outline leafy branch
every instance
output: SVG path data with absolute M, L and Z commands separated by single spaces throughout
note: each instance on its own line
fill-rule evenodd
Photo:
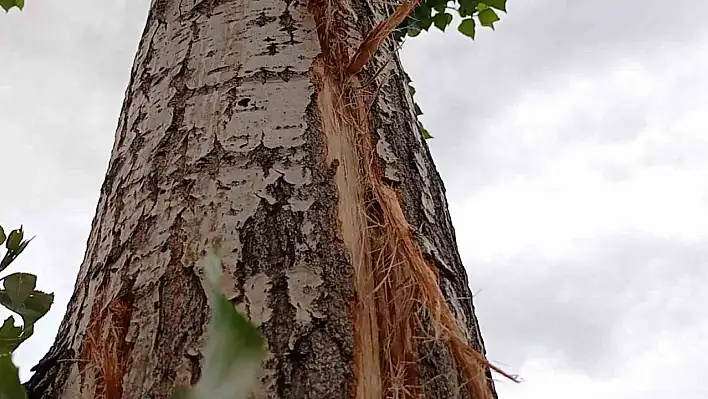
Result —
M 10 316 L 5 320 L 0 328 L 0 399 L 25 399 L 27 395 L 20 382 L 18 370 L 12 361 L 12 355 L 19 345 L 33 335 L 35 323 L 49 311 L 54 299 L 54 295 L 35 290 L 37 277 L 33 274 L 17 272 L 1 277 L 2 285 L 0 292 L 0 304 L 12 312 L 20 316 L 23 322 L 22 326 L 16 326 L 14 316 Z M 25 240 L 23 228 L 13 230 L 6 236 L 4 229 L 0 225 L 0 245 L 4 243 L 6 250 L 5 254 L 0 261 L 0 272 L 4 271 L 25 249 L 32 239 Z
M 452 24 L 454 15 L 448 11 L 457 12 L 462 19 L 457 29 L 460 33 L 474 40 L 478 24 L 484 27 L 488 27 L 494 30 L 494 23 L 500 20 L 497 10 L 506 13 L 506 0 L 427 0 L 421 2 L 410 15 L 406 17 L 403 21 L 391 34 L 395 41 L 400 42 L 406 37 L 416 37 L 423 31 L 427 31 L 433 26 L 444 32 L 448 26 Z M 423 114 L 418 104 L 414 102 L 414 110 L 423 139 L 427 140 L 433 137 L 417 118 Z M 410 78 L 406 76 L 407 84 L 412 97 L 416 93 L 411 83 Z M 449 6 L 451 2 L 459 5 L 457 7 Z
M 423 31 L 427 31 L 433 26 L 444 32 L 448 26 L 452 24 L 454 16 L 450 11 L 456 12 L 462 20 L 458 26 L 458 31 L 471 39 L 475 38 L 477 24 L 494 29 L 494 23 L 500 20 L 497 10 L 506 13 L 506 0 L 426 0 L 421 3 L 397 28 L 392 34 L 395 40 L 400 41 L 406 36 L 413 37 L 417 36 Z M 457 7 L 449 6 L 450 2 L 458 5 Z

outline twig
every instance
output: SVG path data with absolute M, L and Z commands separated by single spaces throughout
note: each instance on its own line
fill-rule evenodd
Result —
M 347 68 L 347 72 L 351 75 L 359 73 L 363 68 L 384 39 L 413 12 L 420 2 L 420 0 L 412 0 L 400 5 L 390 17 L 378 24 L 375 28 L 371 30 L 352 57 L 350 62 Z

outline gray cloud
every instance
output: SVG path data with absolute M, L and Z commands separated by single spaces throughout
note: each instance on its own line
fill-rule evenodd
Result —
M 540 183 L 559 157 L 583 155 L 583 149 L 609 155 L 589 157 L 585 167 L 611 182 L 630 182 L 651 166 L 687 172 L 668 175 L 683 179 L 697 179 L 708 170 L 704 112 L 708 105 L 707 76 L 708 26 L 703 21 L 708 3 L 682 0 L 673 3 L 629 1 L 561 2 L 545 1 L 509 1 L 509 15 L 504 15 L 495 32 L 482 30 L 474 43 L 451 30 L 445 34 L 425 34 L 405 46 L 404 59 L 418 91 L 416 98 L 425 113 L 422 120 L 436 138 L 429 142 L 447 186 L 450 203 L 475 203 L 485 188 L 500 188 L 501 195 L 512 195 L 516 177 Z M 461 247 L 477 297 L 476 304 L 491 359 L 518 369 L 540 360 L 552 358 L 559 373 L 581 376 L 595 397 L 656 399 L 705 397 L 698 389 L 706 361 L 698 354 L 677 360 L 666 354 L 666 342 L 688 342 L 700 352 L 698 339 L 707 335 L 700 304 L 708 302 L 703 286 L 708 282 L 706 237 L 658 238 L 641 231 L 609 236 L 607 225 L 595 226 L 583 217 L 575 223 L 593 231 L 572 231 L 575 247 L 556 257 L 541 254 L 531 243 L 525 252 L 506 251 L 487 261 L 478 260 L 464 243 L 500 226 L 514 231 L 514 212 L 494 210 L 504 220 L 472 220 L 466 215 L 483 216 L 485 210 L 460 210 L 453 222 L 474 224 L 457 230 Z M 57 292 L 56 305 L 18 355 L 24 377 L 50 344 L 69 298 L 83 254 L 131 66 L 150 2 L 77 0 L 73 4 L 29 2 L 23 12 L 0 16 L 0 57 L 3 61 L 3 77 L 0 81 L 0 158 L 5 166 L 0 204 L 0 222 L 12 226 L 24 223 L 28 231 L 38 236 L 17 267 L 38 273 L 40 288 Z M 519 395 L 502 383 L 503 398 L 578 398 L 576 380 L 552 377 L 548 382 L 533 374 Z M 661 370 L 647 385 L 603 387 L 612 378 L 623 380 L 635 365 Z M 664 219 L 688 217 L 670 210 L 683 204 L 673 195 L 655 203 L 656 218 L 670 230 L 689 222 L 669 223 Z M 495 240 L 533 241 L 543 226 L 528 226 L 512 238 L 495 233 Z M 577 204 L 547 217 L 551 226 L 568 226 L 553 220 L 586 210 Z M 632 82 L 612 75 L 623 68 L 639 87 L 650 86 L 651 91 L 632 94 Z M 519 198 L 500 207 L 519 207 L 525 199 Z M 674 186 L 693 196 L 689 183 Z M 618 187 L 591 182 L 595 188 L 610 190 Z M 522 210 L 544 212 L 535 203 Z M 612 196 L 597 194 L 606 203 L 618 199 Z M 625 209 L 596 208 L 594 214 Z M 708 192 L 703 192 L 702 201 L 708 205 Z M 696 201 L 685 201 L 694 210 Z M 627 222 L 638 223 L 635 214 Z
M 467 262 L 474 285 L 479 291 L 476 301 L 484 335 L 492 359 L 517 367 L 538 356 L 557 357 L 570 368 L 582 373 L 600 378 L 616 374 L 641 351 L 652 347 L 660 334 L 672 334 L 698 327 L 705 322 L 701 303 L 708 303 L 708 296 L 701 286 L 708 280 L 708 247 L 704 241 L 698 244 L 685 244 L 634 233 L 600 238 L 579 242 L 571 255 L 554 260 L 529 252 L 490 262 Z M 641 335 L 629 334 L 624 329 L 630 324 Z
M 553 91 L 565 83 L 569 77 L 590 78 L 604 74 L 628 62 L 644 65 L 658 66 L 669 63 L 690 44 L 708 40 L 708 29 L 701 16 L 708 12 L 708 5 L 684 0 L 667 5 L 658 1 L 633 1 L 555 2 L 548 0 L 531 2 L 508 2 L 509 15 L 503 15 L 495 32 L 482 30 L 473 44 L 456 32 L 425 34 L 404 46 L 404 59 L 419 93 L 426 93 L 417 99 L 425 113 L 422 118 L 428 129 L 436 138 L 429 143 L 435 154 L 446 154 L 436 158 L 439 168 L 448 181 L 457 181 L 468 175 L 464 185 L 447 184 L 452 195 L 462 195 L 461 191 L 479 187 L 513 175 L 534 173 L 549 155 L 558 152 L 558 143 L 547 142 L 525 146 L 519 139 L 524 127 L 500 130 L 494 127 L 510 118 L 510 114 L 527 93 Z M 547 137 L 559 136 L 560 141 L 584 139 L 627 139 L 632 137 L 644 126 L 647 102 L 624 100 L 602 115 L 602 120 L 594 121 L 580 109 L 566 128 L 549 133 Z M 507 143 L 502 152 L 495 144 L 504 139 Z
M 2 50 L 4 75 L 13 77 L 10 90 L 5 94 L 0 90 L 3 108 L 0 112 L 3 122 L 3 147 L 0 151 L 4 158 L 11 157 L 22 165 L 22 172 L 8 176 L 10 186 L 22 185 L 24 189 L 3 193 L 5 202 L 17 204 L 31 197 L 30 201 L 39 200 L 38 193 L 45 199 L 96 196 L 105 172 L 125 88 L 145 17 L 147 5 L 128 7 L 129 2 L 121 1 L 101 4 L 86 2 L 73 3 L 70 8 L 63 4 L 28 4 L 23 13 L 5 15 L 0 35 L 7 38 L 21 37 L 8 43 Z

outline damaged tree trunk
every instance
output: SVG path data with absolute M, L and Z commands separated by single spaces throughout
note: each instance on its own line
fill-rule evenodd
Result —
M 225 273 L 222 290 L 264 333 L 270 351 L 254 393 L 256 398 L 491 398 L 495 396 L 465 272 L 457 251 L 442 184 L 420 132 L 406 78 L 392 42 L 385 40 L 361 72 L 352 76 L 349 59 L 369 31 L 393 11 L 379 0 L 311 0 L 309 4 L 288 0 L 153 0 L 131 75 L 108 170 L 73 295 L 55 342 L 27 385 L 31 398 L 168 398 L 174 387 L 195 383 L 200 376 L 201 353 L 209 311 L 201 262 L 208 248 L 220 247 Z

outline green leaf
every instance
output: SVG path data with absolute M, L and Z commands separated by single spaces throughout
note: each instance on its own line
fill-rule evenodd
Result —
M 10 10 L 9 9 L 15 6 L 16 6 L 15 1 L 13 0 L 0 0 L 0 7 L 2 7 L 6 12 Z
M 432 9 L 440 13 L 444 12 L 448 2 L 448 0 L 428 0 L 424 3 Z
M 0 245 L 3 244 L 6 238 L 6 236 L 3 228 L 0 225 Z
M 413 86 L 409 84 L 408 86 L 410 94 L 412 95 L 410 96 L 414 96 L 416 92 L 416 90 Z
M 35 275 L 27 273 L 13 273 L 3 278 L 3 285 L 13 305 L 18 306 L 22 305 L 29 297 L 33 293 L 36 286 L 36 281 L 37 277 Z
M 27 246 L 35 237 L 33 237 L 28 240 L 23 241 L 18 249 L 15 253 L 15 257 L 23 252 Z
M 20 304 L 13 303 L 11 295 L 5 290 L 0 290 L 0 303 L 11 311 L 17 313 L 22 317 L 24 326 L 23 339 L 27 338 L 32 334 L 34 323 L 48 312 L 51 307 L 54 298 L 53 294 L 49 294 L 39 291 L 34 291 Z
M 2 271 L 9 266 L 9 264 L 13 261 L 15 257 L 12 255 L 14 254 L 9 251 L 7 251 L 0 263 L 0 271 Z
M 35 237 L 31 238 L 31 239 L 23 241 L 16 250 L 8 250 L 0 263 L 0 272 L 6 268 L 24 251 L 27 246 Z M 9 238 L 8 241 L 9 243 Z
M 11 355 L 0 355 L 0 399 L 27 399 L 27 394 L 20 381 L 18 368 L 13 364 Z
M 422 135 L 425 140 L 431 139 L 434 137 L 426 130 L 428 129 L 422 128 Z
M 429 16 L 426 18 L 421 20 L 416 24 L 421 27 L 422 30 L 428 31 L 431 26 L 432 26 L 433 22 L 433 18 Z
M 458 1 L 460 5 L 469 9 L 472 10 L 476 8 L 477 4 L 479 4 L 480 3 L 476 0 L 458 0 Z
M 506 0 L 484 0 L 484 3 L 489 6 L 501 11 L 506 12 Z
M 482 26 L 491 27 L 493 30 L 494 28 L 493 24 L 500 19 L 494 10 L 489 8 L 479 12 L 478 16 L 477 16 Z
M 416 103 L 414 103 L 414 111 L 416 116 L 424 115 L 418 104 Z
M 9 251 L 17 251 L 19 248 L 23 238 L 24 233 L 22 227 L 18 229 L 12 230 L 7 238 L 6 247 Z
M 449 13 L 437 13 L 433 18 L 433 22 L 436 27 L 440 30 L 444 32 L 447 26 L 451 23 L 453 19 L 453 15 Z
M 421 29 L 416 26 L 409 26 L 407 29 L 407 33 L 410 37 L 414 37 L 418 36 L 421 32 Z
M 421 29 L 427 31 L 433 23 L 431 15 L 433 10 L 427 4 L 423 3 L 418 6 L 412 14 L 413 20 L 416 21 L 415 25 Z
M 11 354 L 17 347 L 21 341 L 22 328 L 14 325 L 14 317 L 10 315 L 4 322 L 0 330 L 0 356 Z
M 16 257 L 15 253 L 12 251 L 7 251 L 4 256 L 0 262 L 0 271 L 2 271 L 8 267 Z
M 458 9 L 460 16 L 464 18 L 473 15 L 479 2 L 475 0 L 458 0 L 460 6 Z
M 474 39 L 475 35 L 475 25 L 476 27 L 474 20 L 470 18 L 463 20 L 459 26 L 458 27 L 458 31 L 467 36 L 473 39 Z
M 261 361 L 265 355 L 264 340 L 259 331 L 242 315 L 235 308 L 217 289 L 221 273 L 221 266 L 218 257 L 210 251 L 205 272 L 208 281 L 211 286 L 212 315 L 208 331 L 204 357 L 205 361 L 201 377 L 196 386 L 190 389 L 179 389 L 173 397 L 193 399 L 248 399 L 252 384 L 256 380 Z

